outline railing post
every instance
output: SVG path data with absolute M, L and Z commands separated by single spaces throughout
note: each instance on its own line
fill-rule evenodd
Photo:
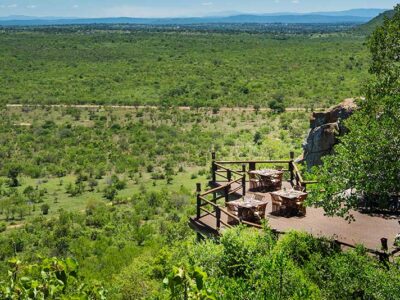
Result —
M 387 263 L 389 262 L 388 245 L 388 239 L 386 238 L 381 238 L 381 248 L 383 252 L 380 252 L 379 255 L 380 261 L 383 263 Z
M 201 183 L 197 183 L 196 185 L 197 201 L 197 208 L 196 206 L 197 215 L 196 213 L 197 219 L 200 219 L 201 215 L 201 200 L 200 196 L 201 192 Z
M 290 159 L 289 168 L 290 176 L 290 180 L 293 184 L 294 178 L 294 165 L 293 167 L 294 159 L 294 152 L 290 152 Z
M 217 170 L 215 162 L 216 158 L 216 153 L 214 152 L 212 152 L 212 181 L 215 185 L 216 181 L 216 170 Z
M 249 162 L 249 171 L 253 171 L 256 170 L 256 163 L 254 162 Z
M 215 161 L 216 159 L 216 154 L 213 150 L 212 155 L 212 160 Z
M 229 202 L 229 195 L 230 187 L 228 184 L 226 187 L 225 185 L 224 191 L 225 201 L 226 203 Z
M 228 182 L 231 182 L 232 180 L 232 173 L 230 169 L 228 169 L 227 172 L 227 178 Z
M 242 180 L 242 195 L 245 196 L 246 194 L 246 165 L 244 164 L 242 164 L 242 171 L 243 175 Z
M 388 251 L 388 239 L 386 238 L 381 238 L 381 247 L 383 251 Z
M 221 211 L 219 207 L 220 206 L 216 206 L 216 226 L 217 230 L 219 230 L 221 225 Z
M 290 158 L 293 162 L 294 160 L 295 154 L 292 150 L 290 153 Z

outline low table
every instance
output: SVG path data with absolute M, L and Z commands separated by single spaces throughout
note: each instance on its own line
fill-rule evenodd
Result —
M 240 219 L 247 221 L 258 221 L 261 219 L 265 218 L 265 212 L 268 201 L 264 200 L 263 201 L 257 200 L 249 196 L 245 196 L 244 198 L 226 203 L 229 212 L 235 215 Z M 235 220 L 230 219 L 228 223 Z
M 249 173 L 255 174 L 260 176 L 265 177 L 277 176 L 283 174 L 283 171 L 274 169 L 259 169 L 261 170 L 257 170 L 249 171 Z
M 281 199 L 280 209 L 274 209 L 275 207 L 273 206 L 273 213 L 276 212 L 284 213 L 287 215 L 296 215 L 300 214 L 302 215 L 306 215 L 306 209 L 303 204 L 308 195 L 306 192 L 304 192 L 293 190 L 279 190 L 281 191 L 272 192 L 271 195 L 274 199 L 277 197 Z
M 270 169 L 262 169 L 258 170 L 248 171 L 250 172 L 248 173 L 259 177 L 261 182 L 262 188 L 266 188 L 267 189 L 272 188 L 272 190 L 276 190 L 281 188 L 282 184 L 282 179 L 284 172 L 280 170 Z

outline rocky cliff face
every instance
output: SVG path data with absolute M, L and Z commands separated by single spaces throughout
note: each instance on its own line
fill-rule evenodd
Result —
M 310 132 L 303 145 L 304 153 L 304 160 L 307 164 L 308 168 L 322 164 L 321 158 L 325 155 L 332 153 L 334 145 L 338 143 L 338 137 L 346 133 L 346 129 L 341 122 L 351 116 L 357 107 L 353 99 L 347 99 L 337 106 L 334 107 L 325 112 L 321 112 L 313 113 L 310 122 Z

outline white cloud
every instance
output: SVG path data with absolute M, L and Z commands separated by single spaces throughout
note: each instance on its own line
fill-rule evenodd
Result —
M 19 6 L 16 4 L 11 4 L 6 7 L 8 8 L 15 8 Z
M 79 5 L 76 4 L 71 7 L 75 9 L 79 8 Z
M 298 0 L 292 0 L 292 3 L 294 4 L 298 4 L 301 2 Z
M 202 5 L 205 6 L 212 6 L 213 4 L 213 2 L 203 2 Z
M 37 5 L 28 5 L 27 8 L 32 9 L 38 8 L 37 7 Z

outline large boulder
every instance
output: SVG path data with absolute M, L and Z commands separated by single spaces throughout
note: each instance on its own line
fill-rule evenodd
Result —
M 357 107 L 355 103 L 354 99 L 346 99 L 345 101 L 338 105 L 329 109 L 325 112 L 314 112 L 310 121 L 310 131 L 308 136 L 303 144 L 304 154 L 303 158 L 306 163 L 308 168 L 322 164 L 321 158 L 326 155 L 332 154 L 334 145 L 338 144 L 338 137 L 346 133 L 346 129 L 343 125 L 342 121 L 346 119 L 352 115 Z

